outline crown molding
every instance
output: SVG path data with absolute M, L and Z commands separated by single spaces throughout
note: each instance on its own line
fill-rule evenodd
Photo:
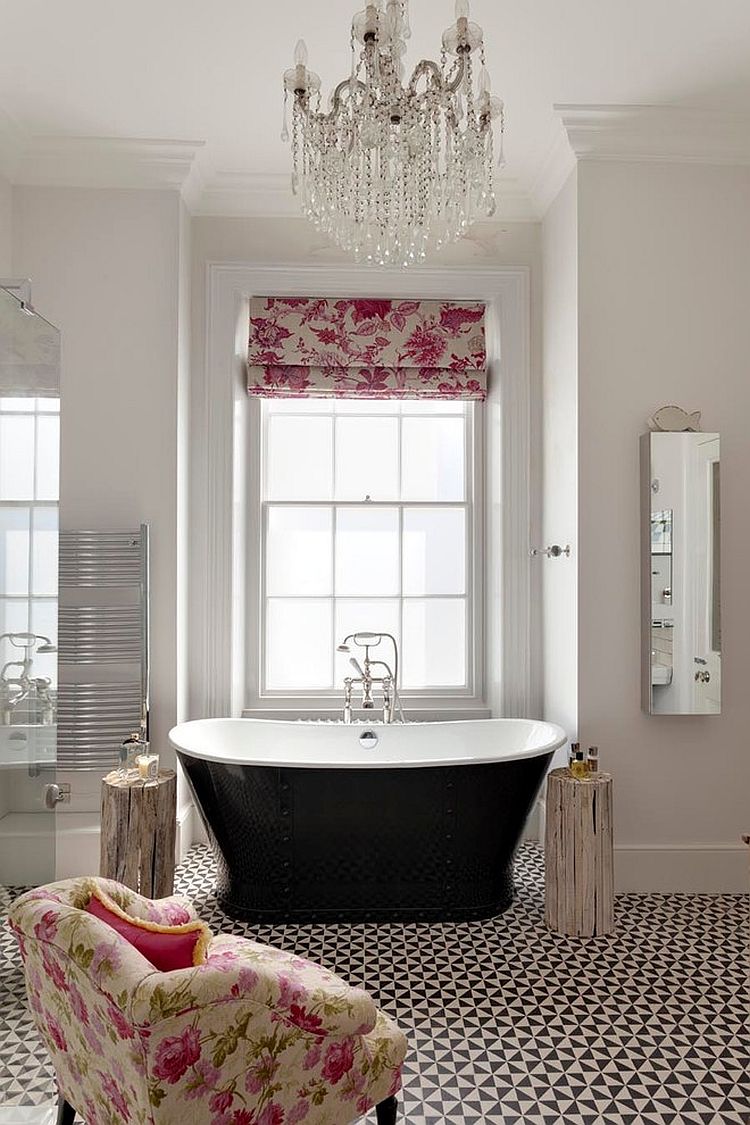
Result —
M 101 188 L 147 188 L 183 191 L 193 174 L 195 158 L 205 143 L 201 141 L 125 138 L 59 136 L 30 136 L 17 157 L 13 181 L 17 184 Z
M 194 213 L 202 216 L 284 218 L 300 217 L 300 205 L 292 193 L 290 173 L 260 173 L 227 170 L 217 172 L 207 178 Z
M 191 212 L 197 215 L 260 218 L 299 218 L 299 204 L 292 194 L 289 174 L 212 169 L 201 156 L 205 142 L 187 140 L 32 135 L 0 108 L 0 173 L 13 183 L 72 187 L 169 189 L 180 193 Z M 578 160 L 631 160 L 733 165 L 750 165 L 750 115 L 681 107 L 630 105 L 562 105 L 555 105 L 556 125 L 529 190 L 501 173 L 496 182 L 498 205 L 494 222 L 535 222 L 541 219 Z
M 194 207 L 194 213 L 202 216 L 260 218 L 302 218 L 299 202 L 292 193 L 289 173 L 259 173 L 244 171 L 222 171 L 206 179 L 201 195 Z M 528 193 L 518 186 L 517 182 L 500 178 L 496 181 L 497 211 L 491 222 L 523 222 L 536 221 L 538 217 L 536 209 Z
M 553 132 L 553 136 L 533 181 L 530 196 L 536 214 L 541 219 L 562 188 L 576 164 L 576 155 L 572 148 L 565 130 L 558 121 Z
M 651 161 L 730 165 L 750 165 L 750 115 L 672 106 L 631 105 L 554 105 L 554 110 L 561 122 L 575 157 L 580 160 L 635 161 Z

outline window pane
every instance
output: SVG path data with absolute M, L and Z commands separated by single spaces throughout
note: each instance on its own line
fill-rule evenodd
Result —
M 466 527 L 465 511 L 461 508 L 405 508 L 403 516 L 403 591 L 406 595 L 465 594 Z
M 328 596 L 332 594 L 333 574 L 332 509 L 315 507 L 270 507 L 268 511 L 266 556 L 266 591 L 268 595 L 306 596 Z
M 338 596 L 391 596 L 399 594 L 399 521 L 398 510 L 394 508 L 341 508 L 337 509 L 336 553 L 336 592 Z
M 416 399 L 403 399 L 402 404 L 402 414 L 464 414 L 466 410 L 466 404 L 460 400 Z
M 10 411 L 15 412 L 30 412 L 34 410 L 34 405 L 35 401 L 33 398 L 23 397 L 12 398 L 10 397 L 4 397 L 0 399 L 0 411 L 6 412 Z
M 37 410 L 41 413 L 60 413 L 60 401 L 59 397 L 44 397 L 35 399 Z
M 0 599 L 0 634 L 29 631 L 29 603 L 25 600 L 12 600 Z M 10 641 L 6 638 L 0 642 L 0 667 L 8 661 L 22 659 L 24 650 L 11 645 Z M 18 674 L 19 669 L 9 669 L 7 675 L 12 677 Z
M 336 620 L 335 641 L 337 646 L 349 634 L 357 631 L 388 632 L 396 636 L 397 642 L 399 635 L 399 605 L 396 599 L 338 599 L 336 603 Z M 361 662 L 365 651 L 350 642 L 352 650 L 350 654 L 336 653 L 335 678 L 335 686 L 342 686 L 344 677 L 357 675 L 349 663 L 350 657 L 354 657 Z M 371 658 L 381 657 L 393 668 L 392 646 L 385 639 L 379 647 L 371 649 Z
M 38 507 L 33 510 L 34 544 L 32 564 L 32 592 L 37 595 L 57 597 L 58 579 L 58 511 L 56 507 Z
M 268 440 L 266 474 L 267 498 L 280 500 L 329 499 L 332 494 L 332 419 L 328 417 L 300 417 L 273 415 L 268 419 Z
M 364 501 L 368 495 L 375 501 L 398 499 L 398 421 L 394 418 L 357 418 L 337 417 L 336 422 L 336 499 Z
M 0 417 L 0 500 L 24 500 L 33 498 L 34 476 L 34 417 L 5 415 Z
M 269 414 L 300 414 L 305 415 L 310 413 L 323 414 L 332 414 L 332 400 L 324 398 L 317 398 L 299 399 L 269 398 L 263 400 L 263 409 Z
M 36 498 L 42 500 L 58 500 L 59 496 L 59 418 L 51 415 L 37 418 L 37 439 Z
M 331 603 L 327 600 L 281 599 L 271 598 L 266 603 L 266 688 L 273 689 L 331 688 L 333 641 Z
M 353 415 L 389 414 L 394 415 L 399 414 L 400 405 L 398 401 L 387 399 L 344 399 L 335 399 L 334 409 L 336 414 Z
M 460 418 L 420 417 L 404 417 L 402 423 L 402 500 L 450 501 L 462 500 L 464 496 L 464 420 Z
M 466 681 L 465 647 L 466 639 L 466 602 L 462 599 L 440 599 L 418 600 L 406 599 L 403 606 L 403 686 L 409 688 L 463 686 Z
M 0 509 L 0 594 L 14 596 L 27 596 L 29 579 L 29 509 Z

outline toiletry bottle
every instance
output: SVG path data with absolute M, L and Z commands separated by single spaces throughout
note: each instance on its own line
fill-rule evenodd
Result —
M 598 746 L 592 746 L 588 748 L 587 761 L 588 774 L 594 776 L 598 773 L 599 767 L 599 750 Z
M 573 764 L 576 759 L 576 755 L 581 745 L 577 742 L 571 742 L 569 754 L 568 759 L 568 768 L 572 770 Z
M 575 758 L 571 764 L 571 771 L 576 779 L 581 780 L 585 780 L 588 772 L 583 750 L 578 748 L 575 754 Z

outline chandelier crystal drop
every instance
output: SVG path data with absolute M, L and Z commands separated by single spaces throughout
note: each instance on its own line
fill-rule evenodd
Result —
M 321 107 L 321 78 L 307 67 L 307 49 L 301 39 L 294 52 L 294 66 L 284 73 L 284 121 L 282 140 L 292 140 L 292 191 L 299 197 L 304 214 L 322 231 L 356 259 L 383 265 L 407 265 L 424 260 L 427 253 L 461 237 L 473 221 L 495 214 L 493 122 L 499 121 L 502 164 L 503 103 L 493 95 L 485 62 L 482 29 L 469 19 L 469 0 L 455 0 L 455 22 L 443 33 L 440 63 L 422 59 L 405 82 L 405 55 L 410 34 L 408 0 L 373 0 L 353 18 L 351 33 L 352 72 L 334 88 L 327 110 Z M 290 95 L 292 100 L 291 131 L 287 112 Z

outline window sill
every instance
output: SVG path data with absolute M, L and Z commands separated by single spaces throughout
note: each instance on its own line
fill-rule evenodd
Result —
M 407 720 L 430 722 L 485 719 L 492 717 L 490 709 L 483 704 L 475 704 L 441 707 L 439 706 L 403 706 Z M 324 708 L 313 708 L 309 707 L 291 708 L 256 707 L 243 709 L 241 714 L 243 718 L 296 721 L 304 719 L 313 720 L 340 720 L 342 716 L 342 705 Z M 357 708 L 354 715 L 355 721 L 368 721 L 379 722 L 382 718 L 382 712 L 377 709 L 369 715 Z

